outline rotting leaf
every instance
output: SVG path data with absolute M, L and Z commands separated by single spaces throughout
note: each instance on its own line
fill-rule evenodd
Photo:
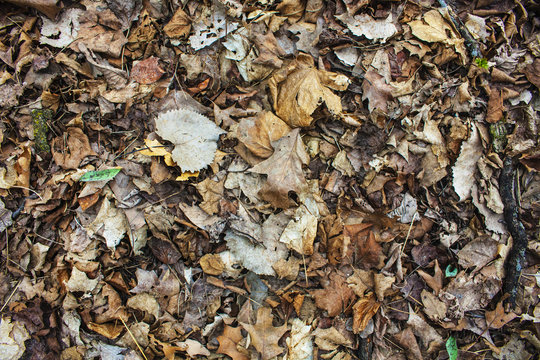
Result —
M 31 111 L 33 123 L 34 131 L 34 137 L 35 147 L 37 152 L 50 152 L 50 147 L 47 141 L 48 127 L 48 122 L 51 121 L 53 114 L 51 110 L 47 109 L 35 109 Z

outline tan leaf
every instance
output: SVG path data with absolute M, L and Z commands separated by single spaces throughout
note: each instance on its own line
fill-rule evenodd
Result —
M 257 313 L 257 321 L 255 325 L 241 322 L 242 327 L 247 330 L 251 337 L 252 342 L 254 346 L 261 355 L 263 360 L 267 360 L 276 356 L 282 353 L 285 350 L 279 346 L 278 342 L 285 332 L 287 332 L 287 324 L 277 327 L 272 326 L 273 317 L 271 313 L 271 309 L 266 307 L 260 307 Z
M 275 150 L 274 154 L 269 158 L 250 169 L 251 172 L 268 175 L 267 182 L 261 189 L 260 194 L 262 198 L 278 208 L 287 208 L 294 204 L 288 197 L 289 190 L 300 194 L 307 189 L 307 183 L 303 174 L 302 165 L 309 164 L 309 156 L 306 151 L 300 135 L 299 129 L 295 129 L 287 135 L 272 143 Z
M 457 253 L 459 265 L 465 268 L 475 267 L 478 270 L 490 262 L 497 256 L 499 243 L 488 236 L 484 236 L 471 241 Z
M 216 254 L 205 254 L 200 260 L 200 265 L 202 269 L 206 274 L 213 275 L 220 275 L 224 269 L 224 265 L 222 260 L 220 256 Z
M 254 118 L 243 118 L 238 125 L 235 132 L 235 136 L 255 155 L 262 158 L 267 158 L 273 154 L 274 150 L 271 143 L 279 139 L 289 133 L 291 129 L 286 123 L 269 111 L 264 111 Z
M 324 286 L 324 289 L 318 289 L 311 292 L 312 295 L 315 299 L 316 304 L 318 307 L 327 311 L 329 316 L 333 317 L 338 315 L 350 305 L 355 296 L 354 292 L 349 287 L 346 283 L 343 275 L 333 272 L 330 276 L 330 282 Z
M 392 277 L 386 276 L 380 273 L 375 273 L 374 276 L 374 288 L 377 299 L 377 300 L 382 302 L 384 299 L 384 295 L 386 291 L 386 290 L 390 289 L 392 285 L 395 281 L 395 277 Z
M 369 320 L 376 314 L 380 306 L 380 303 L 376 301 L 374 296 L 371 294 L 357 301 L 353 307 L 353 333 L 357 334 L 365 329 L 368 324 Z
M 91 149 L 88 137 L 83 132 L 80 128 L 74 127 L 69 127 L 66 131 L 65 136 L 56 137 L 53 141 L 52 154 L 56 163 L 63 168 L 68 169 L 77 169 L 82 160 L 87 156 L 96 155 L 94 151 Z
M 312 56 L 300 54 L 297 59 L 286 67 L 276 73 L 269 81 L 269 86 L 276 114 L 288 124 L 292 127 L 305 127 L 310 126 L 313 120 L 311 115 L 320 105 L 324 103 L 331 114 L 336 115 L 340 115 L 342 111 L 341 98 L 334 93 L 329 89 L 341 90 L 345 90 L 349 83 L 349 79 L 345 76 L 318 70 L 313 65 Z
M 87 324 L 89 329 L 97 333 L 110 339 L 114 339 L 118 337 L 122 332 L 124 328 L 120 323 L 109 323 L 99 324 L 92 322 Z
M 202 197 L 204 201 L 200 204 L 200 208 L 210 215 L 216 214 L 219 210 L 219 202 L 223 196 L 225 176 L 219 181 L 215 181 L 210 178 L 208 178 L 197 184 L 195 186 Z
M 218 354 L 224 354 L 229 356 L 234 360 L 248 360 L 249 357 L 237 350 L 237 345 L 243 338 L 240 327 L 235 328 L 228 325 L 225 325 L 224 329 L 222 334 L 217 337 L 219 343 L 219 347 L 217 351 Z
M 505 324 L 511 321 L 518 316 L 514 312 L 505 313 L 503 305 L 503 301 L 499 301 L 496 307 L 493 311 L 486 311 L 485 316 L 487 324 L 490 328 L 497 329 L 502 328 Z
M 422 302 L 424 306 L 424 311 L 427 316 L 434 321 L 438 321 L 442 320 L 446 317 L 447 307 L 445 303 L 440 300 L 432 293 L 424 289 L 421 294 Z

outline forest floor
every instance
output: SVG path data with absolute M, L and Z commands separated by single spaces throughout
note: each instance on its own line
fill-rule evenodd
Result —
M 540 102 L 540 4 L 532 0 L 499 1 L 237 0 L 80 0 L 8 0 L 0 3 L 0 252 L 0 359 L 176 359 L 193 358 L 246 360 L 369 359 L 533 359 L 540 351 L 540 183 L 539 121 Z

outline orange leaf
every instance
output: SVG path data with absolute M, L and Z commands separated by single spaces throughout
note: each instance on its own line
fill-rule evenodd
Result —
M 381 304 L 375 300 L 373 294 L 371 294 L 357 301 L 353 308 L 353 333 L 357 334 L 365 329 L 368 324 L 369 320 L 376 314 Z

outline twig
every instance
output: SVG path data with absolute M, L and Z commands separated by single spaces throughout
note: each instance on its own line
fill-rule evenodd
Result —
M 503 168 L 500 175 L 499 182 L 499 190 L 504 207 L 504 219 L 513 240 L 512 247 L 508 255 L 507 260 L 505 265 L 506 273 L 502 290 L 510 295 L 508 301 L 511 305 L 513 309 L 516 305 L 516 299 L 519 285 L 519 281 L 523 267 L 528 240 L 526 232 L 519 215 L 519 208 L 515 196 L 514 169 L 513 159 L 508 155 L 503 162 Z
M 447 13 L 450 19 L 456 28 L 463 37 L 466 45 L 472 57 L 475 58 L 480 56 L 480 52 L 478 44 L 472 36 L 468 30 L 463 24 L 460 19 L 456 16 L 454 11 L 451 6 L 447 4 L 445 0 L 438 0 L 441 7 L 447 10 Z
M 125 322 L 122 318 L 123 317 L 119 317 L 124 326 L 132 339 L 141 353 L 145 360 L 149 360 L 148 359 L 142 349 L 138 342 L 131 331 L 130 330 Z

